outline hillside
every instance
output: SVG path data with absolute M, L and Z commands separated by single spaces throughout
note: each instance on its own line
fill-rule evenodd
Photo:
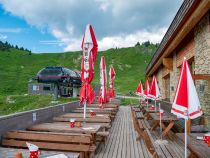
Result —
M 4 96 L 9 95 L 23 94 L 27 93 L 27 84 L 30 79 L 42 68 L 46 66 L 62 66 L 67 67 L 71 69 L 76 69 L 80 70 L 81 52 L 52 53 L 40 54 L 30 54 L 27 52 L 12 48 L 7 51 L 0 51 L 0 95 Z M 138 45 L 135 47 L 116 49 L 111 49 L 98 53 L 97 60 L 95 68 L 95 78 L 93 84 L 99 83 L 99 68 L 100 56 L 103 55 L 105 56 L 107 64 L 107 71 L 110 64 L 114 64 L 113 65 L 117 74 L 115 83 L 117 92 L 126 94 L 130 91 L 134 92 L 139 81 L 144 78 L 144 74 L 145 68 L 157 46 L 157 45 L 149 44 L 151 45 Z

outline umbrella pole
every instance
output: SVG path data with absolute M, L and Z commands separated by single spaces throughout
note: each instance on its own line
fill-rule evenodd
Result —
M 86 119 L 86 103 L 87 101 L 85 99 L 84 106 L 84 119 Z
M 185 119 L 185 158 L 187 158 L 187 119 Z
M 157 112 L 156 102 L 156 98 L 155 101 L 155 112 Z M 160 104 L 159 103 L 159 105 L 160 105 Z
M 161 122 L 162 117 L 160 113 L 160 102 L 159 104 L 159 108 L 160 120 L 160 136 L 162 142 L 162 120 Z

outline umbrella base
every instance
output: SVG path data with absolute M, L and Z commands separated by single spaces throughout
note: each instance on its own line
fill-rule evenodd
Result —
M 159 139 L 154 142 L 157 144 L 164 144 L 164 145 L 168 144 L 168 141 L 166 140 Z

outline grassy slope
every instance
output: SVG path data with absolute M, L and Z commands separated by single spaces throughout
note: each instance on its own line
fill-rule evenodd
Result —
M 14 105 L 8 106 L 6 102 L 6 96 L 11 95 L 21 95 L 27 93 L 27 83 L 38 71 L 44 67 L 49 66 L 62 66 L 67 67 L 71 69 L 76 69 L 80 70 L 81 53 L 77 52 L 59 53 L 35 54 L 29 55 L 28 53 L 14 49 L 12 49 L 8 52 L 0 52 L 0 114 L 7 114 L 13 112 L 27 110 L 31 109 L 45 106 L 50 104 L 51 96 L 44 97 L 40 96 L 28 96 L 23 98 L 13 97 L 12 99 L 17 101 Z M 100 58 L 103 54 L 105 56 L 107 65 L 107 72 L 109 69 L 109 65 L 113 63 L 116 73 L 115 88 L 118 93 L 126 94 L 131 91 L 134 92 L 139 81 L 144 79 L 145 68 L 147 64 L 151 58 L 152 52 L 154 52 L 156 48 L 155 45 L 150 45 L 149 47 L 141 46 L 128 48 L 116 49 L 111 49 L 103 52 L 99 52 L 97 58 L 95 69 L 95 77 L 92 85 L 99 84 L 99 66 Z M 69 101 L 65 99 L 61 101 Z M 32 103 L 36 102 L 37 104 Z
M 30 79 L 42 68 L 46 66 L 62 66 L 67 67 L 71 69 L 76 69 L 80 70 L 80 61 L 81 53 L 75 52 L 64 53 L 60 53 L 36 54 L 28 55 L 28 53 L 22 52 L 14 49 L 9 52 L 0 52 L 0 95 L 4 95 L 19 94 L 27 93 L 27 84 Z M 104 55 L 106 60 L 107 66 L 107 72 L 109 69 L 109 65 L 113 64 L 117 75 L 115 80 L 116 90 L 122 93 L 127 93 L 130 91 L 134 91 L 139 81 L 144 79 L 144 75 L 145 69 L 147 64 L 151 58 L 151 52 L 154 52 L 156 48 L 153 44 L 148 47 L 143 47 L 145 46 L 127 48 L 117 49 L 111 49 L 103 52 L 99 52 L 97 58 L 95 69 L 95 78 L 93 84 L 99 83 L 99 64 L 101 55 Z

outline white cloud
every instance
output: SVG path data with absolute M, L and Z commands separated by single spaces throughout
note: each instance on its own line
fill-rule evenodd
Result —
M 103 50 L 113 46 L 114 45 L 121 47 L 132 46 L 138 41 L 142 41 L 150 40 L 153 42 L 159 42 L 164 34 L 161 32 L 162 28 L 167 28 L 181 3 L 182 3 L 182 0 L 175 1 L 161 0 L 113 0 L 40 0 L 30 0 L 30 2 L 25 0 L 0 0 L 0 2 L 5 10 L 13 15 L 23 18 L 27 23 L 40 29 L 41 30 L 46 30 L 54 36 L 59 41 L 64 44 L 63 46 L 64 50 L 80 50 L 81 40 L 86 24 L 91 23 L 93 26 L 99 45 L 99 49 Z
M 62 46 L 65 44 L 61 41 L 57 40 L 43 40 L 38 42 L 40 42 L 40 44 L 47 45 L 57 45 Z
M 119 48 L 125 47 L 129 47 L 133 46 L 138 42 L 142 43 L 148 40 L 152 42 L 152 43 L 156 43 L 160 42 L 165 33 L 167 29 L 168 28 L 159 28 L 161 29 L 154 30 L 150 32 L 143 30 L 136 32 L 132 34 L 127 35 L 127 34 L 124 35 L 122 34 L 118 36 L 109 36 L 105 37 L 100 40 L 98 40 L 98 44 L 99 50 L 106 50 L 106 49 L 118 47 Z M 81 38 L 72 40 L 69 45 L 65 48 L 65 51 L 80 50 L 81 50 L 81 42 L 82 36 Z
M 6 40 L 8 37 L 6 35 L 0 34 L 0 40 Z
M 3 33 L 19 33 L 23 30 L 20 28 L 0 28 L 0 32 Z

